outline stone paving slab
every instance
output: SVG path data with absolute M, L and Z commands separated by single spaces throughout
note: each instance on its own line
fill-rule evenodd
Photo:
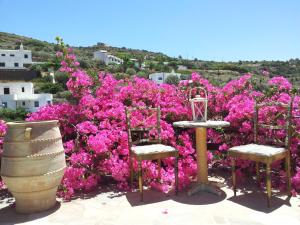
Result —
M 300 224 L 300 197 L 294 197 L 288 199 L 284 195 L 280 197 L 276 196 L 272 198 L 272 207 L 268 210 L 265 193 L 260 192 L 246 193 L 238 193 L 238 197 L 233 197 L 232 191 L 227 187 L 222 187 L 222 196 L 218 196 L 208 193 L 200 193 L 189 197 L 186 190 L 180 192 L 177 197 L 171 193 L 168 195 L 152 190 L 145 191 L 144 196 L 144 202 L 140 202 L 138 193 L 123 193 L 105 192 L 91 195 L 76 199 L 70 202 L 62 202 L 58 200 L 56 207 L 45 212 L 28 215 L 24 215 L 16 213 L 13 207 L 13 198 L 6 196 L 0 198 L 0 225 L 4 224 L 55 225 L 130 225 L 134 224 L 141 225 L 181 225 L 185 224 L 190 225 L 210 224 L 231 225 L 265 225 L 284 224 L 295 225 Z

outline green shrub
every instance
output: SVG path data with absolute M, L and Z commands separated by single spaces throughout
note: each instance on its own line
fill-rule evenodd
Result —
M 58 83 L 52 84 L 54 83 L 44 83 L 40 85 L 39 84 L 39 88 L 40 92 L 44 93 L 48 93 L 55 94 L 58 92 L 64 91 L 64 89 L 62 85 Z
M 137 76 L 144 78 L 146 78 L 147 80 L 148 76 L 148 73 L 144 71 L 139 71 L 137 74 Z
M 180 76 L 180 80 L 189 80 L 191 76 L 189 75 L 191 74 L 181 74 Z
M 52 82 L 52 80 L 53 78 L 49 75 L 50 76 L 46 76 L 33 79 L 32 82 L 37 83 L 48 83 Z
M 173 75 L 171 75 L 166 78 L 165 83 L 169 84 L 178 85 L 178 84 L 180 80 L 177 76 Z
M 0 118 L 5 121 L 21 121 L 25 120 L 26 116 L 28 113 L 29 112 L 22 108 L 18 108 L 15 110 L 4 108 L 6 109 L 0 108 Z
M 55 77 L 55 81 L 63 86 L 65 90 L 67 89 L 66 84 L 68 80 L 69 79 L 67 74 L 65 73 L 64 73 L 57 71 L 54 76 Z
M 124 73 L 118 73 L 114 74 L 114 77 L 118 80 L 125 79 L 130 77 L 128 74 Z
M 132 68 L 127 68 L 126 70 L 126 74 L 129 74 L 131 76 L 136 75 L 136 70 Z

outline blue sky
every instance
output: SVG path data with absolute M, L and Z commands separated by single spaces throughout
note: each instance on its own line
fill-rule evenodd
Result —
M 233 61 L 242 60 L 287 60 L 291 58 L 300 58 L 300 0 L 154 0 L 97 0 L 0 0 L 0 31 L 13 33 L 53 42 L 56 36 L 61 36 L 68 44 L 78 46 L 86 46 L 95 44 L 100 41 L 113 46 L 143 49 L 159 52 L 172 56 L 182 55 L 182 57 L 192 59 L 196 57 L 203 60 Z

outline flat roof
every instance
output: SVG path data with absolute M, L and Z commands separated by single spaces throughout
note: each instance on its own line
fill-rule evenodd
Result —
M 19 50 L 21 49 L 14 50 L 0 49 L 0 52 L 31 52 L 31 50 Z
M 6 81 L 29 81 L 35 78 L 37 78 L 37 73 L 34 71 L 29 70 L 25 69 L 16 69 L 18 70 L 12 69 L 0 69 L 0 80 L 1 82 Z

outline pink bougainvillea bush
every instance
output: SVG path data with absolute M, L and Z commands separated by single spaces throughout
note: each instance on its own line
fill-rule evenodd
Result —
M 97 78 L 89 76 L 85 71 L 81 69 L 72 50 L 68 49 L 57 53 L 57 57 L 61 60 L 61 72 L 69 73 L 69 80 L 66 85 L 74 98 L 73 102 L 46 106 L 28 116 L 28 121 L 59 119 L 68 165 L 58 194 L 69 200 L 77 191 L 88 191 L 92 190 L 100 185 L 104 185 L 107 177 L 111 177 L 120 189 L 127 190 L 129 174 L 127 132 L 125 121 L 125 107 L 136 106 L 150 106 L 155 107 L 160 106 L 162 114 L 161 121 L 163 143 L 176 147 L 180 153 L 179 168 L 179 179 L 180 189 L 188 185 L 195 177 L 197 170 L 193 130 L 187 129 L 174 129 L 172 125 L 174 121 L 191 120 L 191 112 L 187 96 L 187 92 L 190 87 L 201 85 L 205 87 L 209 94 L 209 117 L 213 119 L 223 119 L 231 123 L 231 127 L 225 130 L 221 129 L 214 129 L 208 130 L 208 141 L 221 146 L 208 154 L 209 161 L 219 158 L 223 164 L 227 166 L 226 152 L 230 146 L 249 143 L 253 138 L 253 130 L 251 121 L 253 117 L 254 100 L 268 101 L 273 100 L 287 103 L 290 99 L 291 85 L 284 77 L 275 77 L 268 81 L 269 89 L 265 92 L 256 91 L 252 85 L 252 74 L 247 74 L 236 80 L 231 81 L 223 87 L 216 87 L 211 84 L 199 74 L 193 73 L 190 81 L 181 81 L 178 86 L 164 84 L 159 85 L 152 81 L 136 77 L 123 80 L 116 80 L 113 75 L 100 72 Z M 161 181 L 157 183 L 158 174 L 156 161 L 143 161 L 144 179 L 147 184 L 167 193 L 174 185 L 174 161 L 171 157 L 162 161 Z M 294 137 L 292 143 L 293 177 L 292 182 L 295 191 L 300 191 L 300 160 L 298 147 L 300 138 Z M 279 180 L 274 181 L 275 186 L 283 188 L 285 184 L 285 175 L 282 164 L 278 163 L 273 167 L 280 173 Z M 273 119 L 274 109 L 268 107 L 260 113 L 260 120 Z M 238 172 L 242 175 L 248 168 L 251 162 L 245 161 L 238 161 L 240 168 Z M 293 111 L 298 114 L 299 96 L 295 96 Z M 294 120 L 294 129 L 300 132 L 300 120 Z M 275 134 L 281 137 L 283 132 Z M 136 161 L 133 167 L 137 168 Z
M 3 142 L 3 136 L 5 135 L 7 127 L 5 123 L 5 121 L 1 120 L 0 121 L 0 149 L 1 149 Z
M 4 121 L 0 119 L 0 158 L 1 160 L 1 156 L 3 147 L 3 138 L 6 132 L 7 127 Z M 4 188 L 4 185 L 0 177 L 0 190 L 3 186 Z M 1 166 L 1 162 L 0 164 Z

